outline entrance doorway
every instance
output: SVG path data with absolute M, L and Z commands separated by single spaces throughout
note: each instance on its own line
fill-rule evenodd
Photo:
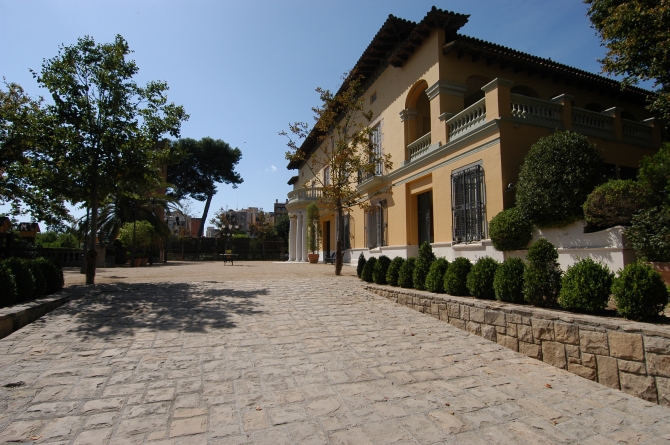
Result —
M 434 243 L 434 225 L 432 216 L 433 212 L 432 191 L 429 191 L 424 193 L 417 195 L 418 221 L 418 231 L 419 247 L 425 242 Z

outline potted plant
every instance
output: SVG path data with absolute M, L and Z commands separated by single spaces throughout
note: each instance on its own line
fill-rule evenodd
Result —
M 308 258 L 310 263 L 317 263 L 319 259 L 319 255 L 318 250 L 319 250 L 321 234 L 320 225 L 320 213 L 317 204 L 313 202 L 308 205 L 306 210 L 307 216 L 307 245 L 309 253 Z

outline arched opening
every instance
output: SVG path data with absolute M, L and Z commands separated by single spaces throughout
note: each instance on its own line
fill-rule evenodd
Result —
M 423 139 L 427 139 L 423 136 L 429 135 L 431 131 L 430 101 L 426 93 L 429 84 L 424 80 L 420 80 L 411 88 L 406 100 L 406 107 L 403 119 L 406 123 L 405 128 L 405 136 L 406 146 Z M 431 141 L 427 141 L 428 145 Z
M 635 116 L 631 113 L 628 111 L 624 110 L 621 114 L 621 118 L 624 119 L 637 122 L 637 120 Z
M 538 93 L 533 89 L 527 86 L 523 85 L 516 85 L 512 87 L 510 91 L 512 94 L 516 94 L 533 98 L 535 98 L 539 99 L 540 97 L 539 93 Z
M 464 109 L 472 105 L 478 101 L 484 98 L 485 94 L 481 88 L 493 80 L 487 77 L 475 75 L 467 78 L 465 84 L 467 88 L 465 94 L 464 105 Z
M 605 110 L 605 107 L 600 104 L 596 103 L 589 103 L 583 108 L 586 109 L 586 110 L 595 112 L 600 113 Z

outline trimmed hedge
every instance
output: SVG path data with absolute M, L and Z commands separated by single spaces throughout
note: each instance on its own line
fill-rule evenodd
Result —
M 431 264 L 435 261 L 436 258 L 433 252 L 430 244 L 426 241 L 419 247 L 419 253 L 413 273 L 413 280 L 414 288 L 418 290 L 424 290 L 426 278 L 430 269 Z
M 613 279 L 613 275 L 606 266 L 600 264 L 589 258 L 578 261 L 574 265 L 569 266 L 561 281 L 561 288 L 558 301 L 561 307 L 569 310 L 573 310 L 589 312 L 595 312 L 604 310 L 607 306 Z
M 530 247 L 527 257 L 527 263 L 524 272 L 524 280 L 523 291 L 525 301 L 533 305 L 543 307 L 552 307 L 556 305 L 560 289 L 561 270 L 557 261 L 558 256 L 557 249 L 548 240 L 541 238 Z
M 445 293 L 456 296 L 465 296 L 469 295 L 467 284 L 467 277 L 472 267 L 472 264 L 469 259 L 463 257 L 459 257 L 452 262 L 447 269 L 444 275 L 444 280 L 443 284 Z
M 428 291 L 435 293 L 444 293 L 444 275 L 449 266 L 449 262 L 444 258 L 437 258 L 431 265 L 425 282 L 425 286 Z
M 391 262 L 387 271 L 386 280 L 388 285 L 394 286 L 398 286 L 399 272 L 401 267 L 405 261 L 405 259 L 401 257 L 395 257 Z
M 3 263 L 11 272 L 16 283 L 18 297 L 17 302 L 22 302 L 32 298 L 35 293 L 35 280 L 30 268 L 25 261 L 19 258 L 7 258 Z
M 383 255 L 377 259 L 373 272 L 373 279 L 374 283 L 379 284 L 387 284 L 386 277 L 387 272 L 389 267 L 391 263 L 391 259 L 387 256 Z
M 596 187 L 588 196 L 583 206 L 584 216 L 587 221 L 599 228 L 603 229 L 619 225 L 627 226 L 631 224 L 633 216 L 638 212 L 651 206 L 649 189 L 643 185 L 633 180 L 611 180 Z
M 520 304 L 525 302 L 523 294 L 524 273 L 525 265 L 524 261 L 520 258 L 508 258 L 496 269 L 493 285 L 496 300 Z
M 35 262 L 34 260 L 26 262 L 27 263 L 34 278 L 35 286 L 35 290 L 33 296 L 34 297 L 42 296 L 47 294 L 47 284 L 45 276 L 40 265 Z
M 398 285 L 403 288 L 413 288 L 413 276 L 414 270 L 416 263 L 416 257 L 411 257 L 404 261 L 399 270 L 398 279 Z
M 489 232 L 490 238 L 495 249 L 499 251 L 509 251 L 525 249 L 532 238 L 532 224 L 518 208 L 510 208 L 499 213 L 493 217 L 489 224 Z
M 627 264 L 614 280 L 612 291 L 616 302 L 618 314 L 633 320 L 649 320 L 658 316 L 667 305 L 669 300 L 668 289 L 665 285 L 659 273 L 655 271 L 649 266 L 640 262 Z
M 495 294 L 493 284 L 495 273 L 499 265 L 499 263 L 492 258 L 487 256 L 479 258 L 473 266 L 467 276 L 466 284 L 470 294 L 477 298 L 484 299 L 495 299 Z
M 357 268 L 356 272 L 358 277 L 362 279 L 362 272 L 365 265 L 367 261 L 363 253 L 361 252 L 358 259 Z
M 4 263 L 0 263 L 0 289 L 3 289 L 0 293 L 0 307 L 10 306 L 18 302 L 18 292 L 15 279 L 11 271 Z
M 377 260 L 376 257 L 372 257 L 368 259 L 363 268 L 361 276 L 362 279 L 367 282 L 373 282 L 373 274 Z
M 39 258 L 33 261 L 33 262 L 38 265 L 41 269 L 46 281 L 46 291 L 48 295 L 58 291 L 63 288 L 64 284 L 62 270 L 56 262 L 43 258 Z

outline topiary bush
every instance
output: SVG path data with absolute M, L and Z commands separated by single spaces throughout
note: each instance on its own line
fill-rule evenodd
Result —
M 652 261 L 665 262 L 670 261 L 670 207 L 656 207 L 642 211 L 632 217 L 631 226 L 625 230 L 625 235 L 630 245 L 636 252 L 639 258 L 645 261 Z
M 663 281 L 660 274 L 644 263 L 637 262 L 626 265 L 614 280 L 612 290 L 616 303 L 618 314 L 633 320 L 650 320 L 658 316 L 668 304 L 668 290 Z
M 471 295 L 477 298 L 486 299 L 495 299 L 495 294 L 493 284 L 495 273 L 499 265 L 499 263 L 492 258 L 487 256 L 479 258 L 472 267 L 467 276 L 466 285 Z
M 5 263 L 0 263 L 0 289 L 3 289 L 0 293 L 0 307 L 10 306 L 18 302 L 18 295 L 16 283 L 13 275 L 10 269 L 3 264 Z
M 48 295 L 58 291 L 64 287 L 62 271 L 54 263 L 54 262 L 44 258 L 39 258 L 33 261 L 33 262 L 38 265 L 41 269 L 46 281 L 46 291 Z
M 552 307 L 556 305 L 560 289 L 561 270 L 557 261 L 558 256 L 557 249 L 550 242 L 543 238 L 541 238 L 530 247 L 527 257 L 527 263 L 524 272 L 524 279 L 523 292 L 525 301 L 533 305 L 543 307 Z
M 398 285 L 403 288 L 413 288 L 413 274 L 416 262 L 416 257 L 411 257 L 404 261 L 399 270 L 398 279 Z
M 588 258 L 577 261 L 574 265 L 569 266 L 561 281 L 561 288 L 558 301 L 561 307 L 569 310 L 573 310 L 589 312 L 595 312 L 604 310 L 607 306 L 612 285 L 613 275 L 606 266 L 600 264 Z
M 391 259 L 385 255 L 381 255 L 377 260 L 373 272 L 373 279 L 374 283 L 379 284 L 387 284 L 386 275 L 389 267 L 391 263 Z
M 472 264 L 468 258 L 460 257 L 454 260 L 445 271 L 443 284 L 445 293 L 456 296 L 466 296 L 470 294 L 467 287 L 467 277 L 472 267 Z
M 367 282 L 373 282 L 373 274 L 377 260 L 375 257 L 372 257 L 368 259 L 363 268 L 361 276 L 362 279 Z
M 431 265 L 427 276 L 425 282 L 425 286 L 428 291 L 435 293 L 444 293 L 444 275 L 446 271 L 449 266 L 449 262 L 444 258 L 437 258 Z
M 18 302 L 22 302 L 32 298 L 35 292 L 35 281 L 33 275 L 25 261 L 19 258 L 10 258 L 3 261 L 4 265 L 10 270 L 14 277 L 16 283 L 17 289 Z
M 493 284 L 495 298 L 500 301 L 515 303 L 519 304 L 524 303 L 523 289 L 525 262 L 520 258 L 508 258 L 500 264 L 495 273 Z
M 42 271 L 41 267 L 34 261 L 27 261 L 27 265 L 29 266 L 30 270 L 33 275 L 35 284 L 35 289 L 33 297 L 43 296 L 47 294 L 47 284 L 45 276 Z
M 587 197 L 596 186 L 603 182 L 604 165 L 601 157 L 596 148 L 584 135 L 567 131 L 559 131 L 537 141 L 530 149 L 520 170 L 516 194 L 516 204 L 526 218 L 540 227 L 559 227 L 583 218 L 583 205 Z
M 493 217 L 489 224 L 489 235 L 495 249 L 499 251 L 508 251 L 525 249 L 532 238 L 532 225 L 529 219 L 517 208 L 510 208 L 499 213 Z
M 643 185 L 633 180 L 611 180 L 596 187 L 588 196 L 583 206 L 584 217 L 588 222 L 601 229 L 612 227 L 619 225 L 627 226 L 631 224 L 633 216 L 638 212 L 651 206 L 651 202 L 649 189 Z
M 430 269 L 431 264 L 435 261 L 436 258 L 433 252 L 430 244 L 426 241 L 419 247 L 419 253 L 413 273 L 413 284 L 415 289 L 424 291 L 426 278 Z
M 356 272 L 358 277 L 362 279 L 362 272 L 365 265 L 367 261 L 363 253 L 361 252 L 358 259 L 357 268 Z
M 405 261 L 405 259 L 401 257 L 395 257 L 391 262 L 387 271 L 386 280 L 388 285 L 394 286 L 398 286 L 399 272 L 401 267 Z

